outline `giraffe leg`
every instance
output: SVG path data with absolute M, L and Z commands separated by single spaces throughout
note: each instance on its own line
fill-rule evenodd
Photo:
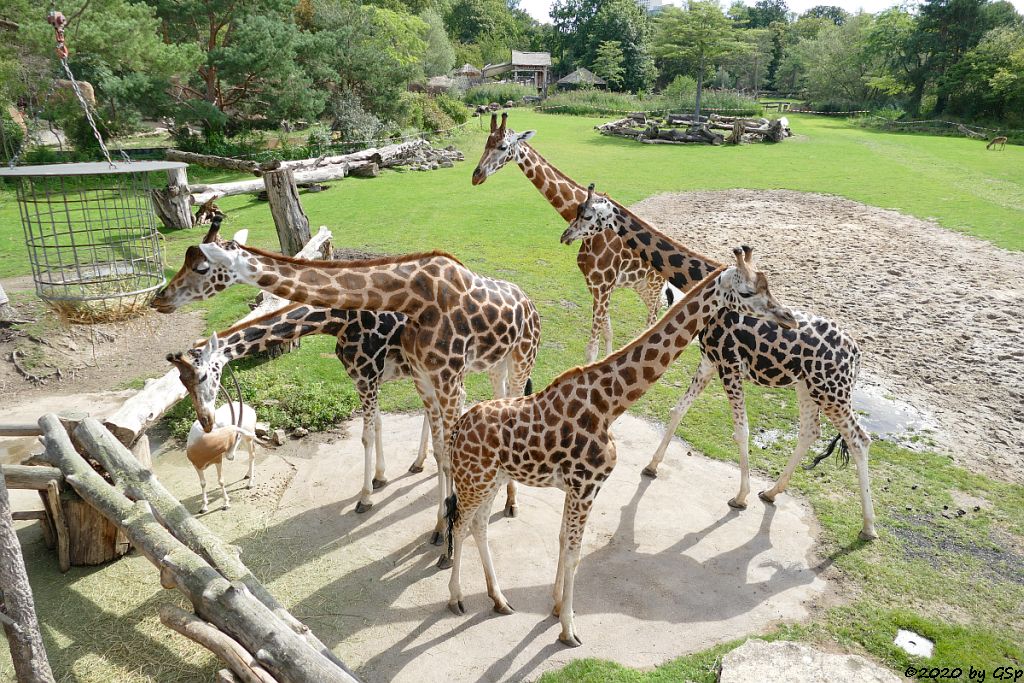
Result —
M 200 513 L 204 513 L 208 511 L 208 507 L 207 484 L 204 469 L 194 466 L 200 481 L 202 496 L 202 504 L 198 511 Z
M 559 640 L 570 647 L 577 647 L 583 644 L 574 623 L 574 588 L 575 576 L 580 560 L 583 533 L 592 507 L 593 496 L 583 500 L 571 489 L 567 494 L 569 515 L 566 524 L 566 540 L 564 544 L 563 593 L 559 618 L 562 628 Z
M 608 309 L 611 289 L 599 285 L 599 287 L 591 287 L 593 298 L 593 312 L 591 336 L 586 348 L 586 363 L 592 363 L 597 360 L 599 342 L 604 332 L 608 318 Z
M 471 528 L 481 559 L 486 581 L 488 594 L 494 604 L 494 611 L 500 614 L 508 615 L 515 612 L 503 594 L 499 586 L 490 551 L 487 534 L 488 528 L 488 518 L 497 489 L 497 487 L 480 507 L 472 522 Z
M 420 443 L 417 457 L 413 464 L 409 467 L 409 472 L 414 473 L 419 473 L 423 471 L 423 467 L 428 451 L 428 445 L 431 435 L 431 424 L 429 414 L 425 411 L 421 430 Z
M 380 489 L 387 485 L 388 481 L 386 475 L 386 466 L 382 436 L 382 420 L 379 405 L 375 411 L 374 424 L 375 422 L 375 440 L 376 458 L 374 472 L 374 476 L 371 484 L 374 490 Z
M 849 448 L 857 469 L 860 496 L 862 505 L 863 526 L 859 534 L 861 540 L 872 540 L 878 537 L 876 529 L 868 466 L 868 455 L 871 439 L 867 432 L 861 427 L 851 405 L 848 403 L 844 405 L 827 405 L 823 406 L 826 415 L 837 429 Z
M 666 282 L 659 276 L 649 276 L 635 289 L 648 310 L 647 323 L 648 328 L 657 322 L 662 304 L 662 292 Z
M 613 344 L 613 335 L 612 324 L 610 316 L 610 312 L 606 312 L 604 323 L 603 337 L 605 344 L 605 357 L 609 356 L 614 351 Z
M 457 497 L 457 518 L 452 529 L 452 538 L 453 552 L 451 572 L 449 583 L 450 598 L 448 604 L 448 610 L 457 615 L 466 614 L 461 587 L 461 569 L 462 553 L 465 538 L 470 528 L 470 524 L 476 516 L 479 500 L 475 495 L 471 504 L 467 495 L 463 494 Z
M 774 503 L 777 496 L 787 488 L 792 475 L 798 465 L 804 458 L 810 447 L 820 437 L 819 407 L 811 396 L 810 391 L 805 382 L 801 381 L 796 384 L 799 410 L 799 432 L 797 446 L 775 485 L 770 489 L 759 493 L 759 498 L 768 503 Z
M 666 451 L 674 436 L 679 424 L 688 411 L 692 404 L 707 386 L 712 378 L 714 371 L 714 366 L 706 356 L 702 357 L 695 374 L 686 392 L 670 413 L 670 419 L 664 436 L 649 464 L 642 470 L 642 474 L 656 479 L 658 467 L 664 458 Z
M 740 486 L 738 494 L 727 502 L 729 506 L 736 509 L 746 509 L 747 505 L 746 499 L 750 489 L 749 480 L 749 429 L 742 384 L 743 380 L 742 375 L 734 370 L 726 369 L 722 377 L 723 383 L 732 411 L 733 429 L 733 437 L 739 450 L 740 478 Z
M 434 452 L 438 467 L 439 494 L 436 525 L 430 541 L 435 545 L 444 545 L 446 524 L 445 513 L 445 501 L 452 491 L 450 455 L 447 451 L 447 438 L 462 412 L 465 400 L 464 372 L 460 372 L 448 382 L 442 382 L 438 377 L 436 383 L 437 389 L 436 396 L 441 418 L 437 429 L 432 425 Z M 443 569 L 451 566 L 451 561 L 446 552 L 440 556 L 437 567 Z
M 509 396 L 509 361 L 507 360 L 492 367 L 488 372 L 495 399 Z M 506 487 L 506 501 L 504 509 L 504 515 L 510 518 L 517 517 L 517 485 L 515 481 L 510 479 Z
M 373 450 L 375 438 L 376 425 L 375 421 L 374 408 L 364 403 L 363 426 L 361 441 L 364 451 L 364 461 L 363 484 L 358 501 L 355 508 L 355 512 L 361 514 L 372 508 L 371 494 L 373 489 L 372 482 L 372 475 L 374 464 L 374 457 Z
M 225 484 L 224 482 L 222 461 L 216 461 L 215 465 L 217 473 L 218 482 L 223 498 L 224 503 L 222 509 L 226 510 L 230 508 L 230 502 Z
M 552 611 L 552 615 L 559 618 L 563 603 L 563 597 L 565 570 L 567 539 L 567 526 L 569 515 L 569 496 L 566 495 L 563 507 L 563 514 L 560 526 L 559 543 L 559 556 L 556 568 L 556 574 L 553 586 L 552 596 L 554 605 Z

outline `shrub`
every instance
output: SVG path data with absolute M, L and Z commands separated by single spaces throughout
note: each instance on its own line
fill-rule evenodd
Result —
M 662 94 L 667 106 L 678 106 L 684 103 L 694 102 L 697 88 L 696 80 L 689 76 L 679 75 L 667 86 L 663 89 Z
M 650 110 L 659 106 L 658 98 L 641 99 L 635 95 L 629 93 L 611 92 L 590 88 L 561 92 L 547 98 L 541 106 L 542 110 L 554 113 L 584 116 L 609 115 L 632 111 Z
M 723 114 L 745 116 L 760 116 L 763 112 L 761 105 L 755 98 L 730 90 L 703 89 L 701 99 L 701 106 L 702 112 L 706 110 L 710 112 L 719 111 Z M 679 90 L 663 93 L 665 100 L 664 106 L 674 113 L 684 113 L 693 111 L 696 103 L 696 86 L 691 92 L 686 92 L 684 84 L 680 84 Z
M 442 93 L 435 97 L 436 104 L 457 124 L 465 123 L 469 117 L 469 111 L 464 103 L 460 100 L 447 94 Z
M 10 157 L 18 153 L 23 143 L 24 134 L 20 126 L 16 124 L 4 108 L 0 108 L 0 126 L 2 126 L 2 131 L 0 131 L 0 162 L 6 164 L 10 159 Z
M 385 126 L 376 116 L 365 110 L 359 98 L 353 93 L 349 91 L 341 91 L 330 98 L 327 108 L 327 113 L 331 120 L 331 128 L 338 133 L 341 140 L 351 142 L 378 140 L 384 130 Z
M 496 102 L 503 105 L 508 100 L 518 101 L 527 96 L 534 96 L 538 93 L 535 88 L 513 83 L 497 83 L 491 84 L 487 83 L 470 87 L 462 98 L 468 104 L 476 105 Z
M 310 127 L 307 137 L 307 145 L 310 156 L 319 156 L 325 154 L 332 144 L 331 133 L 330 128 L 322 123 L 317 123 Z
M 453 120 L 437 102 L 434 98 L 424 93 L 417 93 L 407 92 L 402 96 L 408 112 L 407 119 L 407 125 L 418 130 L 431 132 L 450 129 L 455 125 Z

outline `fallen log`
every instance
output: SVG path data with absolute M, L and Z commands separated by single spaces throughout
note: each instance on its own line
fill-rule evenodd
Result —
M 215 184 L 195 185 L 191 187 L 193 204 L 200 204 L 226 196 L 258 193 L 266 189 L 263 178 L 258 179 Z M 350 171 L 358 165 L 376 163 L 372 161 L 362 161 L 349 164 L 333 165 L 318 169 L 305 170 L 294 174 L 295 182 L 317 182 L 344 179 Z
M 187 152 L 171 148 L 166 150 L 165 154 L 167 159 L 171 161 L 179 161 L 204 167 L 256 173 L 259 169 L 259 164 L 255 161 L 212 155 Z
M 230 666 L 231 673 L 238 672 L 237 680 L 247 683 L 275 683 L 274 678 L 236 641 L 201 619 L 173 605 L 165 605 L 160 608 L 159 615 L 161 623 L 209 650 Z
M 113 413 L 104 420 L 104 424 L 125 446 L 130 446 L 172 406 L 188 394 L 179 379 L 178 369 L 173 368 L 160 378 L 147 380 L 142 390 L 130 397 Z
M 241 582 L 231 582 L 201 556 L 181 542 L 159 522 L 149 501 L 142 499 L 132 501 L 104 479 L 76 452 L 66 431 L 55 415 L 49 414 L 39 419 L 46 438 L 44 460 L 63 471 L 67 482 L 76 492 L 125 533 L 137 549 L 159 570 L 162 586 L 177 588 L 190 600 L 197 615 L 225 634 L 229 634 L 277 681 L 284 683 L 311 683 L 315 681 L 346 683 L 355 683 L 356 678 L 313 646 L 285 623 Z M 134 461 L 129 457 L 118 457 L 120 446 L 112 436 L 105 439 L 113 456 L 108 462 L 110 474 L 123 481 L 126 473 L 118 465 Z M 82 434 L 102 428 L 91 419 L 81 424 L 92 424 Z M 143 471 L 150 482 L 156 480 L 148 470 Z
M 31 590 L 20 546 L 13 524 L 11 507 L 3 472 L 0 470 L 0 597 L 0 618 L 9 646 L 17 680 L 35 683 L 45 683 L 54 681 L 40 632 Z

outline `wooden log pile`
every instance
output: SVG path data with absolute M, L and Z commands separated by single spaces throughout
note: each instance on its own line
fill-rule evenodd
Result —
M 379 147 L 371 148 L 348 154 L 287 161 L 272 161 L 261 164 L 251 161 L 168 150 L 167 158 L 210 167 L 253 172 L 255 179 L 212 184 L 194 184 L 186 187 L 192 205 L 201 205 L 224 196 L 259 193 L 266 191 L 265 174 L 284 169 L 293 171 L 294 180 L 298 187 L 317 185 L 322 182 L 339 180 L 349 176 L 376 177 L 383 168 L 408 167 L 414 170 L 429 170 L 452 166 L 454 162 L 464 160 L 463 154 L 453 147 L 434 148 L 428 140 L 416 139 Z M 159 202 L 167 195 L 177 196 L 182 193 L 179 185 L 172 189 L 159 191 L 158 210 L 163 220 L 164 215 Z
M 50 413 L 39 420 L 46 448 L 41 460 L 59 469 L 72 489 L 129 538 L 132 544 L 158 569 L 162 587 L 180 590 L 191 602 L 194 614 L 174 607 L 160 611 L 162 623 L 209 649 L 226 664 L 219 680 L 295 683 L 322 682 L 355 683 L 358 679 L 309 629 L 282 607 L 239 559 L 238 549 L 223 542 L 189 512 L 125 446 L 99 422 L 89 417 L 78 423 L 65 423 Z M 100 475 L 87 457 L 99 464 L 113 482 Z
M 633 113 L 623 118 L 594 127 L 602 134 L 633 139 L 646 144 L 705 144 L 720 145 L 726 142 L 732 143 L 769 141 L 780 142 L 791 135 L 788 119 L 784 116 L 777 119 L 734 117 L 713 114 L 696 118 L 691 114 L 669 114 L 664 117 L 651 117 L 643 113 Z M 722 132 L 729 132 L 728 137 Z

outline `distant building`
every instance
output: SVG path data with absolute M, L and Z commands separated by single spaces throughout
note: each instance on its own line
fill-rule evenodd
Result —
M 557 81 L 556 85 L 560 90 L 565 89 L 573 89 L 590 86 L 602 88 L 606 86 L 606 81 L 583 66 Z
M 515 50 L 510 50 L 510 61 L 498 64 L 487 64 L 482 71 L 484 78 L 493 78 L 511 74 L 510 80 L 526 85 L 530 85 L 537 88 L 539 94 L 543 94 L 548 87 L 551 64 L 551 57 L 549 52 L 523 52 Z

